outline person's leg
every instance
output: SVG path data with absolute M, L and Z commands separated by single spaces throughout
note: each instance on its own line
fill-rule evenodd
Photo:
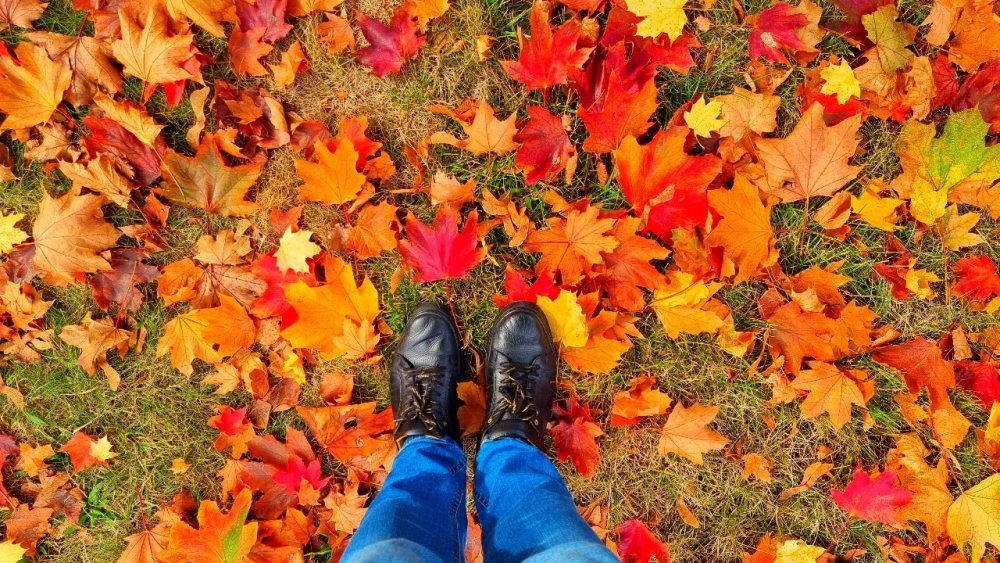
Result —
M 489 563 L 536 561 L 612 562 L 617 560 L 577 512 L 572 498 L 560 476 L 543 452 L 545 433 L 555 393 L 555 370 L 557 354 L 545 316 L 537 306 L 526 301 L 508 304 L 497 318 L 491 331 L 486 357 L 485 371 L 487 410 L 482 443 L 476 461 L 474 494 L 483 533 L 482 538 L 484 558 Z
M 463 450 L 458 446 L 459 430 L 457 418 L 457 382 L 461 372 L 460 344 L 455 326 L 447 309 L 437 304 L 423 303 L 413 311 L 397 344 L 390 368 L 390 397 L 395 418 L 394 437 L 402 445 L 383 486 L 369 508 L 341 560 L 349 563 L 384 562 L 425 562 L 458 563 L 463 559 L 467 525 L 465 512 L 466 462 Z
M 507 437 L 484 441 L 476 458 L 474 495 L 482 531 L 483 554 L 486 562 L 533 561 L 616 562 L 616 558 L 579 514 L 573 500 L 562 479 L 548 457 L 537 448 L 517 438 Z
M 382 488 L 368 509 L 341 560 L 346 563 L 379 562 L 461 562 L 464 550 L 467 527 L 465 491 L 466 487 L 466 462 L 465 453 L 452 438 L 413 437 L 405 441 Z

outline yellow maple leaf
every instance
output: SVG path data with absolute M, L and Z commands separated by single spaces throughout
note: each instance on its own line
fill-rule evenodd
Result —
M 294 233 L 289 226 L 280 239 L 278 250 L 274 254 L 279 269 L 283 274 L 289 270 L 300 273 L 305 273 L 309 271 L 307 259 L 313 257 L 321 251 L 321 247 L 309 240 L 313 233 L 307 230 L 301 230 Z
M 233 2 L 224 0 L 165 0 L 164 4 L 171 18 L 175 20 L 180 20 L 180 16 L 185 16 L 204 30 L 216 37 L 225 38 L 226 34 L 222 25 L 223 21 L 235 22 L 235 7 Z
M 945 215 L 947 204 L 948 192 L 947 188 L 937 189 L 921 176 L 917 176 L 914 180 L 911 193 L 910 204 L 910 212 L 913 217 L 926 225 L 933 225 L 935 221 Z
M 821 70 L 820 75 L 824 82 L 821 88 L 821 92 L 825 94 L 835 94 L 839 103 L 844 105 L 852 96 L 860 98 L 861 92 L 860 84 L 853 70 L 850 66 L 847 61 L 842 61 L 837 65 L 829 65 Z
M 589 336 L 586 318 L 581 307 L 577 301 L 575 294 L 562 288 L 555 301 L 545 296 L 538 296 L 537 305 L 545 314 L 555 342 L 567 347 L 579 347 L 585 345 Z
M 979 563 L 985 551 L 987 542 L 995 546 L 1000 546 L 1000 474 L 994 474 L 967 490 L 954 501 L 947 513 L 947 531 L 953 542 L 961 549 L 967 544 L 971 545 L 971 563 Z
M 12 540 L 6 540 L 1 542 L 0 543 L 0 561 L 9 562 L 19 562 L 28 551 Z
M 188 34 L 168 35 L 166 22 L 162 16 L 157 16 L 157 10 L 150 8 L 142 25 L 136 25 L 123 9 L 119 11 L 122 38 L 112 43 L 112 51 L 115 58 L 123 64 L 123 72 L 152 84 L 168 83 L 193 78 L 192 74 L 180 65 L 192 56 L 190 49 L 194 35 Z
M 825 553 L 825 548 L 807 544 L 801 540 L 786 540 L 779 547 L 776 553 L 775 563 L 815 563 L 817 559 Z
M 936 294 L 930 286 L 931 282 L 941 282 L 940 278 L 935 274 L 925 269 L 908 269 L 905 276 L 906 288 L 913 293 L 919 298 L 929 300 L 933 300 Z
M 14 225 L 25 216 L 20 213 L 12 213 L 9 215 L 5 215 L 0 210 L 0 254 L 8 252 L 16 245 L 27 239 L 28 235 L 23 231 Z
M 668 285 L 665 289 L 654 292 L 650 305 L 663 325 L 668 336 L 674 340 L 682 333 L 697 334 L 705 332 L 714 333 L 728 324 L 714 311 L 702 308 L 721 287 L 719 283 L 708 284 L 688 273 L 676 269 L 667 274 Z
M 656 37 L 663 33 L 667 34 L 671 41 L 677 39 L 683 32 L 684 26 L 687 22 L 687 17 L 684 11 L 686 0 L 626 0 L 627 10 L 635 15 L 644 18 L 637 26 L 636 34 L 645 37 Z
M 317 163 L 301 160 L 295 160 L 296 175 L 306 182 L 299 186 L 300 199 L 304 201 L 316 201 L 334 205 L 338 205 L 349 202 L 357 198 L 366 180 L 365 176 L 356 169 L 358 154 L 350 139 L 339 139 L 335 152 L 331 153 L 324 142 L 317 142 L 314 147 Z
M 904 202 L 900 199 L 889 197 L 881 197 L 875 190 L 868 186 L 859 198 L 851 194 L 851 208 L 854 213 L 859 215 L 861 219 L 876 228 L 889 232 L 894 232 L 898 227 L 894 224 L 897 219 L 894 214 L 895 210 Z
M 23 42 L 16 47 L 17 63 L 9 56 L 0 57 L 0 71 L 5 76 L 0 82 L 0 107 L 7 115 L 1 126 L 6 129 L 18 129 L 27 128 L 47 122 L 63 99 L 63 94 L 70 85 L 72 74 L 70 68 L 50 59 L 44 48 L 36 46 L 29 42 Z
M 717 131 L 728 123 L 728 120 L 720 118 L 722 107 L 722 102 L 718 100 L 714 100 L 706 103 L 705 97 L 701 97 L 692 105 L 691 109 L 683 114 L 684 121 L 698 136 L 705 137 L 709 137 L 713 131 Z
M 956 204 L 947 207 L 946 212 L 941 221 L 941 232 L 944 243 L 950 250 L 957 251 L 963 248 L 980 244 L 984 242 L 981 236 L 971 232 L 982 216 L 978 213 L 972 212 L 960 215 Z
M 90 452 L 92 456 L 100 462 L 105 462 L 118 455 L 112 451 L 112 446 L 106 436 L 105 436 L 91 442 L 90 447 Z
M 94 98 L 94 103 L 104 112 L 105 116 L 112 119 L 134 135 L 145 145 L 154 147 L 157 138 L 164 126 L 159 124 L 143 109 L 133 104 L 118 102 L 100 91 Z
M 179 457 L 172 460 L 171 465 L 171 469 L 172 473 L 177 474 L 182 474 L 187 472 L 190 468 L 190 465 L 183 457 Z

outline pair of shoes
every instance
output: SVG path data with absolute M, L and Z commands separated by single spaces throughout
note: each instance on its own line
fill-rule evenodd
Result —
M 481 440 L 513 436 L 544 449 L 544 438 L 555 392 L 556 351 L 546 318 L 537 306 L 528 302 L 513 302 L 499 314 L 490 332 L 485 366 L 486 413 Z M 461 374 L 461 348 L 452 318 L 447 309 L 438 304 L 423 303 L 414 310 L 399 341 L 391 365 L 391 401 L 395 416 L 394 436 L 399 444 L 411 436 L 429 436 L 440 439 L 449 436 L 459 440 L 457 385 Z

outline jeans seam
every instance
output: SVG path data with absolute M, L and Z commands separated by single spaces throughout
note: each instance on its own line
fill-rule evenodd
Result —
M 459 524 L 458 518 L 461 505 L 462 492 L 460 489 L 455 495 L 451 503 L 451 511 L 453 546 L 453 555 L 452 560 L 456 563 L 462 563 L 464 556 L 464 546 L 459 545 L 460 541 Z

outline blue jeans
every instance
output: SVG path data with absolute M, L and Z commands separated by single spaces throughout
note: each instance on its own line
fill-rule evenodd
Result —
M 474 496 L 482 531 L 483 556 L 486 563 L 531 561 L 618 562 L 578 513 L 571 495 L 550 460 L 535 447 L 515 438 L 500 438 L 482 443 L 475 463 Z M 464 452 L 450 437 L 442 440 L 416 436 L 405 441 L 381 490 L 372 502 L 341 560 L 346 563 L 389 562 L 426 562 L 459 563 L 463 561 L 467 528 L 466 505 L 466 460 Z

